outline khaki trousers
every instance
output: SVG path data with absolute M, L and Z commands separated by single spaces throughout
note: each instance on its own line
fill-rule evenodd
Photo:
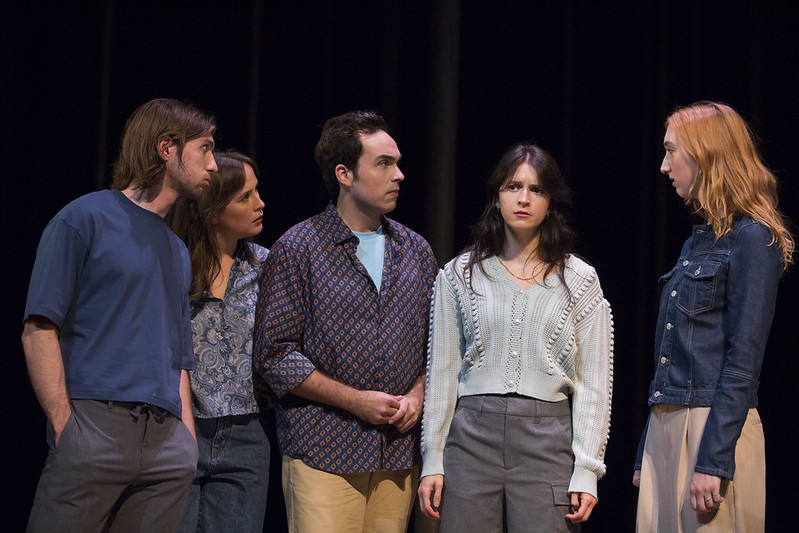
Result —
M 736 446 L 734 480 L 722 480 L 721 493 L 725 499 L 715 512 L 700 515 L 691 509 L 690 490 L 699 446 L 710 408 L 690 408 L 668 405 L 655 405 L 651 413 L 643 457 L 636 529 L 639 533 L 721 533 L 740 532 L 755 533 L 764 531 L 765 517 L 765 449 L 762 425 L 756 409 L 750 409 Z
M 322 531 L 346 533 L 402 533 L 406 531 L 418 481 L 418 467 L 412 470 L 371 472 L 352 474 L 334 474 L 309 467 L 301 460 L 284 455 L 282 459 L 282 478 L 289 533 L 316 533 Z

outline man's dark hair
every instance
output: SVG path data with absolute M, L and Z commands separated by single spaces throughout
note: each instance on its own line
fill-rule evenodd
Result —
M 331 118 L 325 122 L 318 142 L 315 149 L 315 159 L 320 169 L 323 181 L 334 203 L 338 200 L 339 184 L 335 173 L 335 169 L 340 163 L 357 174 L 358 160 L 362 153 L 363 148 L 361 140 L 362 135 L 368 135 L 381 131 L 390 133 L 386 121 L 379 115 L 371 111 L 353 111 Z

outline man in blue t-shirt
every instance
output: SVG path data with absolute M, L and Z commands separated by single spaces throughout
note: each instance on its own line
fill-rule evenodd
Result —
M 190 265 L 186 247 L 167 227 L 163 219 L 178 196 L 199 197 L 217 168 L 213 155 L 215 119 L 180 101 L 158 98 L 144 104 L 127 120 L 111 189 L 87 194 L 64 207 L 46 226 L 39 245 L 28 292 L 22 339 L 30 380 L 48 422 L 49 453 L 37 489 L 27 531 L 52 531 L 54 523 L 62 531 L 176 531 L 196 468 L 197 453 L 187 372 L 194 367 L 188 300 Z

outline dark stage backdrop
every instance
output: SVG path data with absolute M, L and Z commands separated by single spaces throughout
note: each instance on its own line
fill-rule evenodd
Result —
M 636 493 L 630 484 L 634 452 L 647 413 L 646 394 L 652 368 L 652 339 L 658 294 L 657 277 L 670 268 L 690 230 L 691 217 L 659 171 L 664 119 L 673 106 L 711 98 L 732 104 L 749 120 L 762 139 L 762 153 L 781 181 L 782 207 L 795 222 L 799 216 L 795 71 L 799 61 L 799 3 L 766 1 L 524 2 L 439 0 L 434 2 L 369 1 L 101 2 L 3 2 L 0 8 L 0 145 L 5 198 L 2 219 L 6 297 L 3 312 L 2 403 L 7 428 L 2 443 L 2 500 L 0 522 L 4 531 L 22 531 L 46 452 L 44 419 L 28 384 L 19 337 L 27 283 L 41 230 L 58 209 L 79 195 L 107 186 L 125 118 L 146 99 L 166 96 L 190 100 L 218 116 L 218 145 L 250 152 L 262 167 L 261 194 L 266 203 L 265 228 L 259 240 L 268 247 L 289 226 L 323 209 L 328 200 L 312 159 L 321 123 L 331 116 L 356 108 L 378 109 L 389 121 L 404 157 L 402 195 L 394 217 L 431 239 L 442 264 L 468 241 L 468 229 L 483 208 L 485 178 L 504 148 L 523 139 L 540 143 L 558 159 L 574 191 L 573 223 L 581 238 L 575 251 L 595 264 L 615 316 L 615 389 L 607 474 L 599 485 L 599 504 L 584 531 L 633 531 Z M 795 269 L 783 281 L 762 377 L 760 396 L 768 456 L 768 531 L 786 531 L 798 493 L 792 450 L 794 381 L 799 371 L 795 306 L 799 289 Z M 267 519 L 280 532 L 283 510 L 272 500 Z

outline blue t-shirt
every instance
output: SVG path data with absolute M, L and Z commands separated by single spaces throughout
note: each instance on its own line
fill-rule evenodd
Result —
M 385 240 L 385 234 L 381 225 L 376 231 L 370 232 L 353 232 L 359 239 L 356 255 L 366 269 L 375 284 L 378 293 L 380 292 L 384 260 Z
M 58 325 L 68 396 L 73 399 L 86 399 L 143 402 L 158 406 L 181 417 L 179 389 L 181 369 L 194 369 L 189 312 L 190 261 L 186 247 L 159 216 L 136 205 L 120 191 L 103 190 L 80 197 L 66 206 L 52 219 L 43 232 L 31 278 L 24 317 L 42 315 Z

